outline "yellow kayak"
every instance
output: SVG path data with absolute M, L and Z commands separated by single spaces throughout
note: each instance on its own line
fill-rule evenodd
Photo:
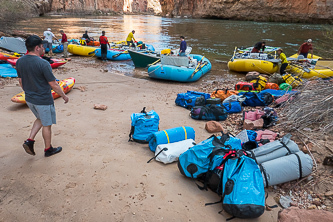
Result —
M 294 64 L 289 64 L 289 66 L 287 68 L 291 69 L 289 71 L 292 73 L 296 74 L 303 78 L 311 78 L 315 77 L 324 78 L 328 78 L 333 77 L 333 61 L 318 60 L 315 66 L 311 67 L 304 67 L 300 65 Z
M 279 67 L 277 63 L 273 63 L 269 61 L 262 60 L 256 59 L 235 59 L 232 61 L 230 61 L 229 60 L 228 65 L 229 70 L 239 72 L 247 72 L 256 71 L 260 73 L 272 74 L 273 73 L 277 72 Z
M 83 46 L 79 45 L 69 44 L 68 47 L 68 52 L 73 54 L 75 55 L 88 56 L 92 56 L 95 54 L 93 53 L 97 48 L 89 46 Z

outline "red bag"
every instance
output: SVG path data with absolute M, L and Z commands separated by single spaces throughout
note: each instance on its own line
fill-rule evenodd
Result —
M 251 91 L 255 90 L 254 85 L 253 87 L 253 83 L 243 82 L 238 82 L 235 86 L 235 90 L 239 91 L 237 90 Z

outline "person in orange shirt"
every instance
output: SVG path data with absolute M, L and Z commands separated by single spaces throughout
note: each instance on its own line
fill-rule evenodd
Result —
M 102 31 L 102 35 L 100 36 L 99 40 L 101 47 L 101 59 L 104 61 L 108 60 L 107 59 L 107 45 L 108 45 L 110 49 L 110 45 L 106 36 L 105 35 L 105 31 Z

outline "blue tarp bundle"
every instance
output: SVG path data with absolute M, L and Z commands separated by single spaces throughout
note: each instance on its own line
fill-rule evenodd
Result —
M 191 127 L 186 126 L 182 126 L 182 127 L 173 128 L 153 133 L 148 136 L 147 141 L 149 141 L 149 147 L 151 151 L 155 152 L 157 145 L 164 144 L 166 144 L 180 141 L 188 139 L 192 139 L 195 140 L 195 132 L 193 128 Z
M 17 73 L 16 69 L 11 66 L 13 65 L 7 64 L 0 64 L 0 77 L 7 78 L 5 77 L 10 77 L 15 78 L 13 77 L 18 77 L 17 74 Z

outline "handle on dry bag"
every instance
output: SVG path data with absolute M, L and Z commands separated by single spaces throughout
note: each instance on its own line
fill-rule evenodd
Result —
M 146 110 L 145 112 L 146 107 L 143 107 L 143 111 L 142 109 L 141 113 L 147 114 Z
M 163 149 L 158 152 L 160 153 L 158 153 L 153 157 L 149 160 L 146 162 L 148 163 L 152 161 L 153 159 L 157 159 L 155 158 L 164 151 L 167 151 L 169 149 L 165 147 L 164 149 L 163 147 Z

